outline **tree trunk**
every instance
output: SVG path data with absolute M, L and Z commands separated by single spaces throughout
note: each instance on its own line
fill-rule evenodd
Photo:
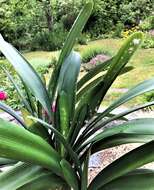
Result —
M 51 32 L 53 27 L 53 21 L 52 8 L 50 0 L 46 0 L 44 3 L 44 8 L 46 19 L 47 25 L 49 32 Z

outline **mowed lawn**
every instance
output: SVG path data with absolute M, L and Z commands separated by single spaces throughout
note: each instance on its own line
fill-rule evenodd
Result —
M 139 49 L 135 54 L 130 61 L 128 65 L 130 65 L 134 67 L 134 69 L 130 72 L 121 76 L 118 78 L 113 86 L 115 88 L 129 88 L 140 82 L 153 76 L 154 76 L 154 49 Z M 77 46 L 77 48 L 76 48 L 79 52 L 83 52 L 86 48 L 89 48 L 93 46 L 101 46 L 104 51 L 108 51 L 109 53 L 113 55 L 117 52 L 121 45 L 123 41 L 124 40 L 112 39 L 102 39 L 104 40 L 99 40 L 93 41 L 88 43 L 88 45 Z M 53 57 L 58 55 L 58 52 L 49 52 L 38 51 L 34 52 L 26 53 L 25 55 L 27 58 L 32 64 L 35 67 L 39 66 L 43 64 L 48 64 L 51 60 Z
M 133 66 L 134 68 L 133 70 L 119 77 L 118 78 L 113 85 L 114 91 L 109 91 L 109 92 L 105 99 L 104 105 L 105 105 L 112 102 L 115 98 L 119 97 L 123 92 L 122 92 L 124 89 L 124 91 L 130 88 L 138 83 L 142 81 L 150 78 L 154 76 L 154 49 L 139 49 L 132 58 L 128 64 L 129 65 Z M 118 50 L 122 44 L 124 40 L 114 39 L 101 39 L 103 40 L 98 40 L 89 42 L 88 45 L 76 46 L 75 49 L 82 53 L 84 51 L 86 51 L 86 49 L 94 46 L 98 47 L 98 46 L 102 48 L 104 52 L 108 51 L 111 55 L 115 55 Z M 33 66 L 35 68 L 45 65 L 48 65 L 53 57 L 58 56 L 59 52 L 54 52 L 35 51 L 35 52 L 24 53 L 25 56 L 30 62 Z M 139 98 L 135 99 L 128 104 L 125 105 L 131 106 L 135 104 L 136 105 L 144 102 L 145 101 L 143 95 Z M 118 90 L 116 92 L 116 89 L 123 89 L 121 91 Z

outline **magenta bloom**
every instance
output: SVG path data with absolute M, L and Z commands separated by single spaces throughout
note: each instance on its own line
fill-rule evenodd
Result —
M 2 91 L 0 91 L 0 100 L 6 100 L 8 97 L 6 92 Z
M 56 102 L 53 102 L 52 107 L 52 112 L 55 113 L 56 111 Z

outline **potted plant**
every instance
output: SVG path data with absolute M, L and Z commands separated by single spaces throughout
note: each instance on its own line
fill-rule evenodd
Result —
M 154 189 L 154 171 L 150 170 L 136 169 L 147 163 L 154 161 L 154 119 L 150 118 L 144 119 L 136 119 L 129 121 L 125 118 L 126 115 L 135 111 L 149 106 L 154 105 L 154 101 L 130 109 L 113 116 L 112 111 L 119 106 L 140 95 L 149 91 L 154 90 L 154 78 L 150 79 L 138 84 L 112 103 L 101 113 L 96 113 L 106 94 L 117 77 L 123 73 L 129 71 L 126 65 L 134 53 L 142 42 L 142 33 L 139 32 L 135 33 L 128 38 L 115 56 L 92 69 L 79 80 L 78 78 L 80 69 L 81 61 L 80 55 L 72 50 L 75 43 L 90 15 L 93 7 L 93 2 L 89 0 L 81 11 L 68 35 L 60 54 L 58 61 L 52 73 L 48 85 L 44 82 L 28 62 L 18 51 L 1 37 L 0 40 L 0 49 L 13 66 L 20 78 L 24 88 L 25 94 L 16 83 L 5 67 L 4 71 L 12 82 L 24 106 L 21 111 L 23 115 L 23 119 L 13 110 L 3 102 L 0 102 L 0 109 L 8 113 L 16 119 L 19 125 L 0 119 L 0 165 L 14 165 L 6 171 L 0 173 L 0 190 L 71 190 L 125 190 L 129 189 L 138 190 Z M 141 142 L 145 144 L 131 151 L 115 161 L 100 172 L 89 185 L 88 180 L 88 164 L 90 156 L 99 151 L 122 144 Z M 124 122 L 110 128 L 105 128 L 108 123 L 121 118 Z

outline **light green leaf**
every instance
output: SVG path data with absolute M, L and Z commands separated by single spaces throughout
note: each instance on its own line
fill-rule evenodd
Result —
M 141 43 L 142 42 L 143 34 L 140 32 L 136 32 L 126 39 L 125 43 L 122 46 L 116 55 L 113 59 L 111 65 L 111 66 L 106 74 L 104 78 L 104 85 L 102 89 L 102 99 L 103 99 L 106 93 L 110 87 L 122 70 L 128 62 L 137 49 Z M 135 40 L 138 40 L 138 44 L 134 43 Z
M 86 3 L 84 7 L 81 11 L 74 23 L 67 37 L 59 57 L 56 69 L 54 71 L 51 78 L 50 79 L 48 89 L 50 95 L 52 95 L 52 101 L 54 98 L 57 85 L 58 78 L 60 70 L 60 68 L 64 61 L 71 52 L 73 47 L 75 44 L 77 39 L 82 31 L 84 27 L 87 22 L 87 21 L 91 14 L 93 7 L 93 1 L 88 1 L 90 2 Z
M 4 158 L 0 158 L 0 167 L 4 165 L 10 165 L 16 163 L 16 161 L 9 159 Z
M 9 159 L 18 160 L 25 162 L 32 163 L 38 165 L 40 165 L 51 170 L 55 172 L 56 174 L 61 175 L 60 158 L 60 157 L 56 151 L 44 140 L 40 137 L 24 129 L 19 126 L 12 124 L 1 119 L 0 120 L 0 157 L 9 158 Z
M 45 189 L 55 190 L 63 187 L 67 187 L 66 183 L 59 177 L 51 173 L 52 174 L 46 174 L 41 176 L 36 179 L 35 179 L 19 188 L 16 190 L 47 190 Z
M 45 169 L 40 168 L 42 167 L 37 166 L 33 166 L 29 164 L 23 163 L 18 163 L 6 171 L 0 174 L 0 189 L 3 190 L 15 190 L 21 186 L 29 182 L 42 175 L 46 173 Z
M 51 107 L 49 97 L 44 85 L 39 76 L 28 62 L 15 48 L 5 41 L 4 40 L 2 36 L 0 36 L 0 49 L 1 51 L 13 66 L 16 71 L 20 77 L 21 77 L 24 82 L 30 89 L 34 95 L 40 102 L 49 115 L 50 117 L 51 115 Z
M 135 98 L 135 97 L 147 92 L 150 91 L 154 90 L 154 78 L 152 78 L 144 81 L 132 88 L 122 96 L 118 99 L 105 110 L 102 114 L 101 118 L 105 116 L 105 115 L 109 113 L 116 108 L 134 98 Z
M 61 69 L 58 82 L 58 92 L 60 95 L 61 91 L 63 91 L 67 94 L 68 98 L 67 98 L 69 103 L 68 106 L 70 114 L 70 119 L 72 119 L 74 112 L 75 107 L 76 91 L 76 82 L 79 74 L 81 62 L 81 58 L 79 54 L 75 52 L 72 52 L 66 59 L 63 64 L 61 68 Z

